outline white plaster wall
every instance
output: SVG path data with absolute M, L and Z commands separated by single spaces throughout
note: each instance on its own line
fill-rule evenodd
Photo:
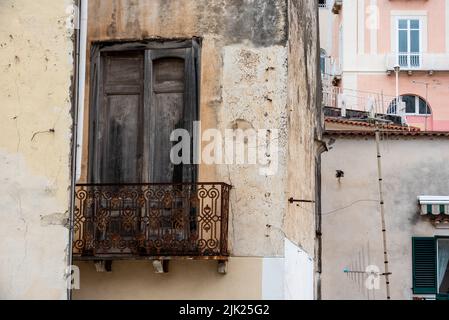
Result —
M 314 300 L 314 267 L 313 258 L 309 256 L 306 252 L 289 240 L 290 239 L 284 238 L 284 258 L 264 258 L 262 266 L 262 298 L 266 300 Z
M 323 299 L 386 299 L 384 277 L 378 290 L 367 290 L 364 276 L 344 273 L 345 267 L 355 271 L 364 271 L 368 265 L 377 265 L 382 273 L 384 266 L 380 219 L 376 148 L 374 138 L 346 138 L 334 136 L 330 139 L 330 151 L 322 156 L 322 203 L 323 225 L 323 258 L 322 291 Z M 411 240 L 413 236 L 449 235 L 449 230 L 436 229 L 429 220 L 419 215 L 417 200 L 418 195 L 448 195 L 449 172 L 446 168 L 449 160 L 448 138 L 409 138 L 395 139 L 385 134 L 381 145 L 383 180 L 388 251 L 391 271 L 391 299 L 412 299 L 412 253 Z M 335 177 L 337 169 L 344 171 L 345 176 L 339 180 Z
M 285 295 L 284 294 L 284 287 L 285 265 L 285 258 L 264 258 L 262 264 L 262 299 L 267 300 L 283 300 Z
M 284 298 L 287 300 L 314 300 L 314 266 L 313 259 L 303 250 L 287 239 L 285 239 L 285 261 L 284 267 L 285 271 L 284 282 Z
M 68 231 L 66 224 L 68 216 L 70 175 L 69 166 L 71 127 L 71 108 L 70 91 L 73 60 L 72 30 L 68 29 L 70 1 L 56 1 L 2 0 L 0 4 L 0 93 L 1 110 L 0 125 L 1 130 L 0 143 L 0 233 L 2 237 L 0 244 L 0 299 L 66 299 L 66 288 L 65 273 L 68 243 Z

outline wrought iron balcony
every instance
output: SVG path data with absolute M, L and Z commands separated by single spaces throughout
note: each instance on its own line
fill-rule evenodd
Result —
M 198 183 L 194 184 L 125 184 L 121 185 L 91 184 L 77 185 L 76 192 L 73 250 L 75 259 L 86 260 L 144 259 L 171 257 L 181 257 L 215 259 L 219 260 L 228 257 L 228 223 L 230 186 L 224 183 Z

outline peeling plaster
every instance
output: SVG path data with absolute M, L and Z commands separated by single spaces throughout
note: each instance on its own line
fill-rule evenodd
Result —
M 68 227 L 68 218 L 69 214 L 70 213 L 67 212 L 63 213 L 55 213 L 48 215 L 41 216 L 41 224 L 43 227 L 54 226 L 61 226 Z
M 63 221 L 68 219 L 68 213 L 62 213 L 43 217 L 39 215 L 39 211 L 55 212 L 67 209 L 67 203 L 63 201 L 58 201 L 54 194 L 48 193 L 54 183 L 48 177 L 38 176 L 31 173 L 22 155 L 10 154 L 0 148 L 0 159 L 2 174 L 0 188 L 0 233 L 5 239 L 0 243 L 0 256 L 6 257 L 0 261 L 0 298 L 6 299 L 13 298 L 24 298 L 26 294 L 30 297 L 44 297 L 40 291 L 29 291 L 33 282 L 43 277 L 48 277 L 43 288 L 58 289 L 60 294 L 51 298 L 62 298 L 65 290 L 65 284 L 58 275 L 63 275 L 65 268 L 65 248 L 67 247 L 68 233 Z M 55 228 L 47 229 L 51 226 Z
M 46 0 L 39 1 L 17 0 L 2 0 L 0 4 L 0 67 L 2 71 L 0 78 L 0 100 L 2 104 L 0 147 L 0 233 L 3 237 L 0 247 L 0 299 L 65 299 L 67 290 L 64 276 L 67 260 L 68 231 L 63 222 L 68 217 L 70 174 L 69 165 L 71 137 L 71 78 L 73 71 L 73 31 L 66 27 L 66 19 L 73 19 L 66 10 L 74 2 L 69 0 L 60 1 Z
M 218 125 L 231 124 L 232 128 L 278 129 L 280 133 L 279 142 L 279 168 L 277 174 L 273 176 L 261 176 L 256 165 L 244 165 L 219 166 L 220 175 L 226 176 L 234 187 L 233 196 L 231 200 L 232 234 L 232 244 L 233 254 L 237 256 L 282 256 L 284 236 L 282 229 L 282 218 L 286 208 L 285 205 L 287 137 L 287 51 L 286 47 L 276 46 L 261 48 L 250 48 L 240 45 L 233 45 L 224 47 L 223 86 L 223 103 L 218 113 Z M 271 96 L 270 100 L 265 99 L 267 95 Z M 276 70 L 276 72 L 267 72 L 267 70 Z M 269 117 L 265 117 L 265 113 L 270 113 Z M 270 193 L 270 197 L 265 197 L 266 193 Z

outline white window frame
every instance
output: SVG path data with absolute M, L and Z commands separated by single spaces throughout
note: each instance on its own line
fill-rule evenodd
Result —
M 431 109 L 429 114 L 425 113 L 426 114 L 420 114 L 419 111 L 420 106 L 419 105 L 420 99 L 421 99 L 426 102 L 427 108 L 430 109 L 430 105 L 429 104 L 425 99 L 420 97 L 421 96 L 410 94 L 405 94 L 400 96 L 401 102 L 403 96 L 414 96 L 415 98 L 415 112 L 413 113 L 407 113 L 406 111 L 405 115 L 410 116 L 414 116 L 429 117 L 433 114 L 432 113 Z
M 392 53 L 396 56 L 397 62 L 399 57 L 399 20 L 419 20 L 420 27 L 419 34 L 420 56 L 419 67 L 412 67 L 408 66 L 402 68 L 406 69 L 421 69 L 423 65 L 423 56 L 427 51 L 427 28 L 428 30 L 427 22 L 428 18 L 427 15 L 427 11 L 421 10 L 391 10 L 391 30 L 390 28 L 391 35 L 391 49 Z
M 422 64 L 422 59 L 423 47 L 422 40 L 423 42 L 422 36 L 423 24 L 422 20 L 417 17 L 396 17 L 396 37 L 397 39 L 396 44 L 397 58 L 397 62 L 401 67 L 405 67 L 406 69 L 421 68 Z M 419 43 L 419 47 L 418 52 L 411 52 L 411 30 L 417 30 L 411 28 L 411 20 L 418 21 L 419 26 L 418 29 Z M 399 47 L 399 34 L 401 30 L 405 30 L 407 33 L 407 52 L 400 52 Z M 401 65 L 399 62 L 401 56 L 405 56 L 407 59 L 407 65 L 405 66 Z M 399 25 L 400 21 L 407 21 L 407 25 L 406 29 L 400 29 Z M 418 65 L 412 64 L 411 61 L 416 55 L 418 58 Z
M 427 117 L 431 117 L 432 115 L 432 111 L 428 102 L 423 98 L 417 95 L 413 94 L 404 94 L 400 96 L 400 101 L 405 103 L 403 99 L 404 96 L 414 96 L 415 98 L 415 112 L 413 113 L 409 113 L 405 111 L 405 115 L 408 116 L 414 116 Z M 430 113 L 428 114 L 423 114 L 419 113 L 419 103 L 420 99 L 421 99 L 426 102 L 427 108 L 430 109 Z M 394 99 L 391 103 L 388 109 L 389 110 L 393 105 L 396 99 Z M 396 110 L 395 108 L 395 113 L 390 113 L 393 114 L 398 114 L 397 108 Z
M 445 242 L 449 241 L 449 238 L 447 237 L 438 237 L 436 240 L 436 269 L 437 287 L 437 294 L 439 294 L 440 288 L 439 284 L 441 279 L 440 280 L 439 274 L 440 272 L 438 263 L 439 259 L 439 241 L 445 241 Z

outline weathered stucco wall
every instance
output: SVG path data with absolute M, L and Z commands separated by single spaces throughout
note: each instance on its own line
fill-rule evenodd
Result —
M 0 119 L 1 136 L 0 141 L 0 231 L 2 238 L 0 245 L 0 299 L 66 299 L 66 283 L 64 276 L 67 261 L 68 231 L 66 224 L 68 216 L 70 179 L 69 164 L 71 137 L 71 108 L 70 91 L 73 62 L 72 30 L 68 28 L 68 9 L 73 1 L 52 1 L 5 0 L 0 2 L 0 97 L 2 113 Z
M 200 181 L 223 181 L 231 183 L 234 187 L 231 197 L 231 251 L 238 256 L 282 256 L 284 234 L 282 230 L 285 222 L 290 222 L 289 236 L 297 243 L 312 238 L 304 247 L 313 256 L 314 221 L 309 214 L 289 212 L 290 219 L 284 220 L 287 204 L 287 161 L 291 163 L 289 189 L 300 197 L 313 198 L 314 186 L 314 147 L 313 136 L 316 123 L 317 87 L 317 9 L 315 1 L 185 1 L 106 1 L 89 0 L 89 12 L 88 45 L 96 41 L 111 41 L 167 38 L 165 39 L 202 37 L 200 117 L 203 132 L 209 128 L 227 129 L 231 128 L 276 129 L 280 131 L 278 172 L 273 176 L 262 176 L 255 165 L 200 166 Z M 83 171 L 86 178 L 88 146 L 85 141 L 83 149 Z M 87 119 L 88 113 L 86 109 L 85 115 L 84 138 L 88 136 Z M 288 142 L 292 148 L 288 161 Z M 88 93 L 85 106 L 88 108 Z M 312 205 L 307 210 L 314 210 Z
M 319 65 L 319 42 L 317 1 L 289 1 L 289 22 L 288 87 L 288 124 L 287 197 L 283 200 L 284 202 L 291 197 L 298 200 L 315 201 L 316 197 L 315 190 L 316 174 L 315 170 L 317 151 L 321 137 L 321 126 L 322 122 Z M 286 236 L 297 245 L 302 248 L 312 257 L 314 256 L 315 240 L 315 204 L 304 202 L 289 205 L 284 222 Z
M 348 276 L 342 271 L 346 268 L 359 271 L 370 265 L 377 265 L 383 273 L 383 259 L 382 236 L 380 219 L 376 146 L 374 138 L 347 138 L 334 136 L 330 142 L 331 150 L 323 155 L 322 177 L 323 181 L 322 197 L 323 203 L 323 264 L 322 285 L 323 299 L 386 299 L 385 281 L 382 276 L 379 290 L 367 290 L 365 286 L 366 277 L 359 275 Z M 448 195 L 449 171 L 444 169 L 449 159 L 449 151 L 447 138 L 401 138 L 395 139 L 387 137 L 381 144 L 382 164 L 388 248 L 391 276 L 391 299 L 412 299 L 412 236 L 420 236 L 449 235 L 449 230 L 437 229 L 426 218 L 419 216 L 417 195 Z M 336 170 L 344 170 L 344 177 L 339 180 L 336 176 Z
M 233 185 L 234 189 L 231 200 L 232 220 L 230 233 L 232 254 L 239 256 L 283 256 L 283 240 L 282 223 L 286 208 L 286 187 L 287 120 L 286 93 L 287 81 L 287 51 L 285 46 L 277 46 L 261 48 L 253 48 L 242 45 L 225 46 L 223 50 L 223 73 L 222 88 L 223 102 L 217 113 L 217 127 L 221 130 L 237 127 L 244 130 L 248 128 L 259 129 L 279 129 L 279 137 L 277 141 L 279 152 L 275 160 L 272 154 L 272 159 L 278 162 L 277 169 L 274 175 L 261 175 L 259 165 L 221 165 L 217 167 L 217 177 Z
M 194 262 L 186 260 L 171 261 L 168 274 L 155 274 L 150 263 L 143 261 L 118 261 L 113 264 L 113 273 L 97 273 L 92 263 L 85 262 L 78 262 L 81 272 L 81 290 L 74 292 L 74 300 L 90 299 L 149 300 L 177 299 L 184 300 L 201 299 L 205 300 L 212 299 L 262 299 L 262 279 L 263 258 L 231 258 L 228 265 L 228 274 L 224 276 L 216 272 L 216 261 L 198 261 Z
M 307 205 L 305 209 L 294 206 L 288 208 L 288 197 L 314 199 L 315 128 L 317 124 L 318 66 L 318 55 L 317 8 L 316 1 L 262 0 L 212 0 L 195 0 L 111 1 L 89 0 L 88 55 L 92 42 L 152 39 L 178 39 L 201 37 L 200 118 L 203 132 L 209 128 L 228 129 L 277 129 L 280 137 L 276 141 L 279 147 L 277 170 L 274 175 L 260 175 L 259 166 L 251 165 L 200 165 L 200 181 L 222 181 L 232 184 L 229 244 L 232 257 L 251 257 L 255 263 L 262 257 L 285 257 L 284 241 L 286 237 L 306 251 L 309 257 L 314 257 L 314 205 Z M 83 153 L 83 179 L 86 180 L 89 102 L 86 97 Z M 230 267 L 229 273 L 246 273 L 246 268 Z M 77 297 L 89 297 L 91 285 L 83 292 L 83 286 Z M 240 293 L 243 298 L 257 297 L 246 289 Z M 210 290 L 219 289 L 219 283 L 211 279 Z M 257 282 L 260 286 L 264 278 L 256 273 Z M 189 268 L 195 269 L 196 262 L 189 261 Z M 230 287 L 235 276 L 228 274 Z M 95 281 L 95 274 L 88 272 L 91 281 Z M 88 266 L 82 263 L 81 267 L 82 275 Z M 145 272 L 152 272 L 146 264 Z M 145 298 L 158 298 L 146 294 Z M 235 259 L 231 259 L 230 266 L 235 263 Z

